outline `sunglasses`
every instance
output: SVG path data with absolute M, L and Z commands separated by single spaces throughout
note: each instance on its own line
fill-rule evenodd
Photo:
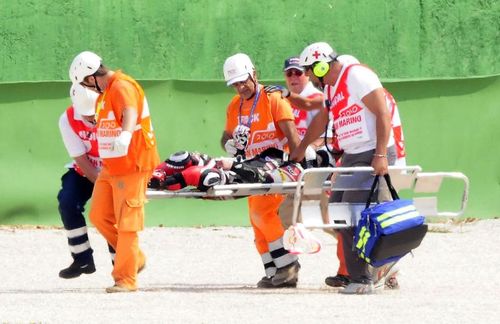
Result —
M 303 72 L 299 70 L 296 70 L 293 69 L 286 71 L 286 76 L 288 77 L 292 77 L 294 75 L 298 77 L 302 76 L 304 72 Z

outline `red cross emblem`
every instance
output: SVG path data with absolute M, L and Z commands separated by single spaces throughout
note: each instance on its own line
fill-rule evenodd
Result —
M 312 55 L 316 58 L 314 59 L 318 59 L 321 54 L 317 51 L 315 51 Z

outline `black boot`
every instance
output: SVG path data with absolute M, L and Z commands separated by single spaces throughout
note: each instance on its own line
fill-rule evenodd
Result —
M 271 281 L 273 285 L 277 287 L 279 286 L 280 288 L 283 284 L 290 283 L 296 285 L 296 284 L 298 280 L 298 273 L 301 267 L 298 261 L 294 261 L 294 262 L 284 267 L 280 268 L 278 268 L 276 274 L 272 277 Z
M 297 279 L 293 280 L 277 285 L 273 285 L 272 281 L 272 277 L 270 277 L 264 276 L 257 284 L 257 288 L 296 288 L 297 286 Z
M 82 274 L 90 274 L 95 272 L 96 270 L 95 265 L 93 259 L 90 259 L 88 262 L 84 263 L 75 261 L 68 267 L 64 269 L 59 272 L 59 277 L 66 279 L 69 279 L 78 277 Z
M 344 275 L 338 274 L 335 276 L 328 277 L 325 279 L 325 283 L 329 286 L 334 287 L 346 287 L 351 281 L 349 277 Z

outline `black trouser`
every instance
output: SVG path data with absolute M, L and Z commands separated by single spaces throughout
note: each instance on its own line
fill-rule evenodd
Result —
M 59 210 L 62 222 L 67 232 L 68 242 L 73 259 L 78 262 L 82 263 L 86 263 L 91 260 L 93 251 L 90 246 L 87 233 L 85 218 L 83 214 L 85 205 L 91 197 L 94 184 L 85 177 L 80 175 L 74 169 L 70 169 L 61 177 L 62 187 L 57 197 L 59 204 Z
M 343 242 L 345 262 L 349 275 L 354 282 L 362 282 L 367 283 L 373 279 L 367 262 L 359 258 L 353 246 L 353 243 L 355 228 L 349 228 L 347 229 L 339 230 L 340 235 Z M 362 191 L 343 191 L 333 192 L 330 199 L 331 202 L 341 202 L 366 203 L 369 196 L 369 190 L 364 190 Z M 375 150 L 368 151 L 356 154 L 344 154 L 342 157 L 342 167 L 372 166 L 371 164 Z M 394 146 L 387 149 L 388 161 L 389 165 L 393 165 L 396 160 L 396 152 Z M 388 193 L 379 193 L 385 197 Z M 366 179 L 358 179 L 363 182 L 366 182 Z M 366 177 L 373 177 L 367 173 Z M 385 185 L 385 181 L 382 181 Z

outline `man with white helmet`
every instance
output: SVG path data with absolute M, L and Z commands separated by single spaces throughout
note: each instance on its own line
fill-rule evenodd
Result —
M 276 148 L 282 150 L 294 149 L 298 145 L 299 139 L 294 123 L 294 117 L 289 103 L 281 98 L 280 94 L 266 93 L 258 82 L 255 68 L 247 54 L 239 53 L 227 58 L 224 64 L 224 77 L 227 85 L 233 87 L 236 93 L 228 106 L 226 114 L 226 124 L 221 139 L 221 144 L 231 156 L 241 155 L 247 158 L 251 158 L 269 148 Z M 250 220 L 254 230 L 256 247 L 264 265 L 265 275 L 256 285 L 261 288 L 296 287 L 300 266 L 296 255 L 292 255 L 284 249 L 282 241 L 284 230 L 277 212 L 280 205 L 285 198 L 281 195 L 273 195 L 252 196 L 248 197 Z
M 75 57 L 69 69 L 69 75 L 72 82 L 81 85 L 100 94 L 96 102 L 98 152 L 102 160 L 102 169 L 95 182 L 90 213 L 91 221 L 108 242 L 116 251 L 114 267 L 112 274 L 115 284 L 105 290 L 109 293 L 137 291 L 137 273 L 145 267 L 145 254 L 140 250 L 137 232 L 144 228 L 144 207 L 147 184 L 154 168 L 160 163 L 148 105 L 143 89 L 135 80 L 120 71 L 112 71 L 102 64 L 100 56 L 86 50 Z
M 63 141 L 68 153 L 74 160 L 67 166 L 68 170 L 61 179 L 62 187 L 58 194 L 59 210 L 62 222 L 66 231 L 68 243 L 73 262 L 69 267 L 60 271 L 59 276 L 66 279 L 74 278 L 84 274 L 89 274 L 95 272 L 95 267 L 92 255 L 93 251 L 89 242 L 86 223 L 83 213 L 85 205 L 91 196 L 95 181 L 101 166 L 101 160 L 98 153 L 95 122 L 95 103 L 98 96 L 95 92 L 86 89 L 78 84 L 73 84 L 70 90 L 72 104 L 61 116 L 59 120 L 59 127 Z M 112 259 L 115 254 L 111 247 Z
M 316 97 L 312 98 L 308 96 L 305 96 L 299 92 L 293 90 L 294 86 L 290 81 L 291 77 L 293 81 L 293 75 L 288 73 L 286 75 L 287 88 L 273 85 L 264 87 L 269 92 L 276 91 L 280 91 L 283 97 L 287 98 L 294 108 L 294 106 L 309 113 L 308 114 L 324 107 L 324 102 L 323 98 L 319 99 Z M 386 96 L 386 102 L 391 114 L 391 123 L 395 142 L 395 146 L 397 155 L 396 166 L 406 166 L 406 155 L 403 131 L 398 106 L 392 94 L 386 89 L 384 89 Z M 357 58 L 351 55 L 344 54 L 337 56 L 336 60 L 344 65 L 362 64 Z M 312 117 L 308 117 L 308 125 L 312 119 Z M 295 77 L 300 78 L 299 74 L 295 72 Z M 299 128 L 299 135 L 304 135 Z M 334 151 L 336 158 L 339 153 Z M 294 110 L 294 114 L 298 115 Z M 334 148 L 335 148 L 337 143 L 335 143 Z
M 300 57 L 300 63 L 314 82 L 322 88 L 327 102 L 327 108 L 320 111 L 312 122 L 303 140 L 296 150 L 292 152 L 290 158 L 294 160 L 301 160 L 307 145 L 317 138 L 327 124 L 330 117 L 333 122 L 339 146 L 344 152 L 341 163 L 343 167 L 358 166 L 373 166 L 375 175 L 383 175 L 387 173 L 389 164 L 394 164 L 396 157 L 391 127 L 391 116 L 387 106 L 384 90 L 376 74 L 367 67 L 359 64 L 344 64 L 338 61 L 338 55 L 329 44 L 322 42 L 309 45 L 305 48 Z M 374 287 L 372 275 L 367 263 L 360 259 L 352 249 L 353 239 L 353 229 L 339 231 L 343 243 L 346 263 L 351 282 L 340 292 L 350 294 L 363 294 L 372 293 L 380 286 Z M 365 202 L 369 192 L 361 191 L 342 192 L 333 192 L 333 200 L 347 202 Z
M 391 115 L 391 124 L 394 136 L 397 159 L 394 165 L 401 166 L 406 166 L 404 139 L 400 116 L 397 104 L 393 96 L 388 90 L 384 88 L 386 103 Z M 339 258 L 339 269 L 337 275 L 328 277 L 325 280 L 326 284 L 335 287 L 345 287 L 350 281 L 348 273 L 345 265 L 343 249 L 342 248 L 342 240 L 337 245 L 337 254 Z M 290 94 L 281 92 L 283 96 L 288 95 L 291 102 L 306 107 L 310 107 L 319 109 L 324 107 L 324 101 L 320 102 L 303 96 L 296 96 L 293 91 Z M 345 66 L 356 64 L 361 64 L 358 59 L 351 55 L 342 54 L 335 59 Z M 389 287 L 397 286 L 397 280 L 394 276 L 390 278 L 391 286 L 387 285 Z M 334 127 L 331 119 L 329 122 L 329 126 Z M 334 147 L 338 146 L 337 140 L 336 142 L 335 140 Z

